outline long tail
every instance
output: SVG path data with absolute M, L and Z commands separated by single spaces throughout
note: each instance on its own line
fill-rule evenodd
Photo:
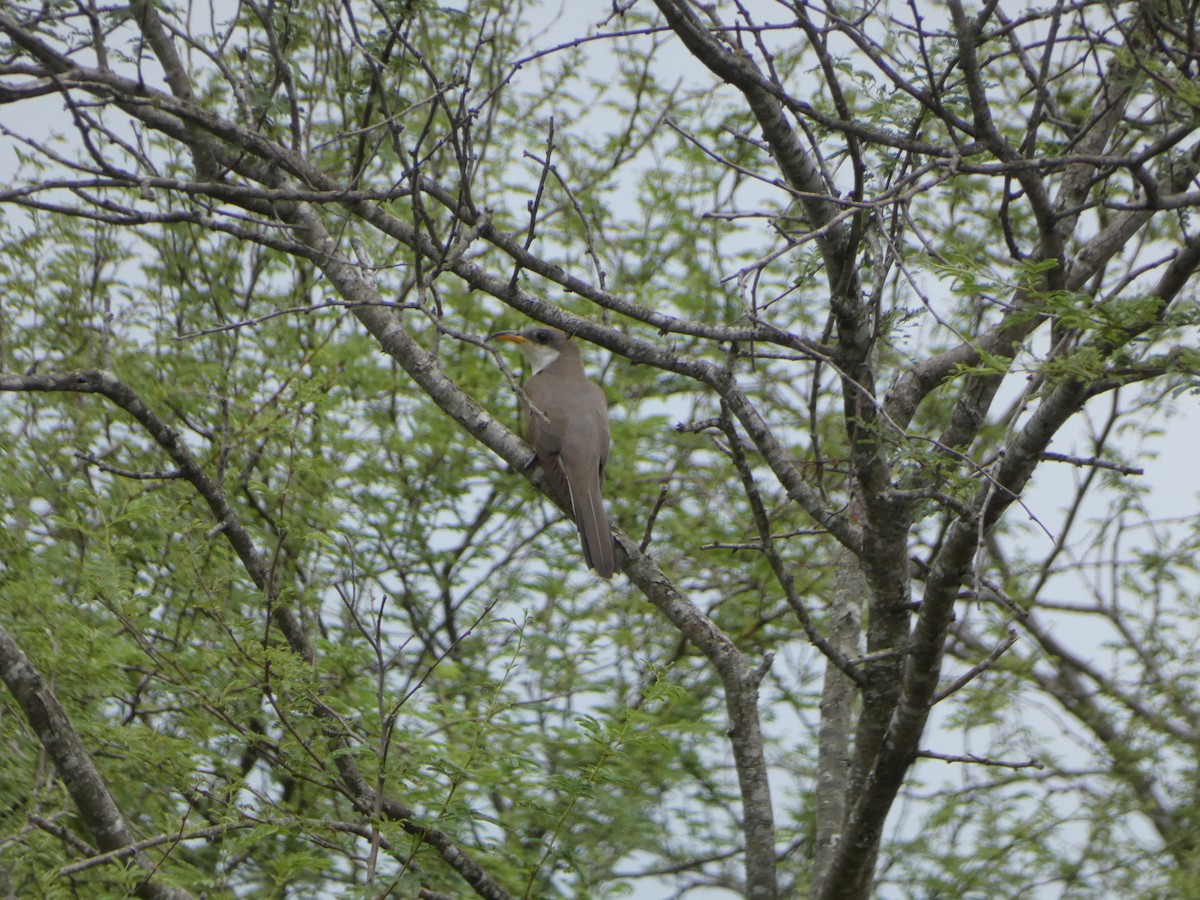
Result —
M 585 562 L 590 570 L 604 579 L 612 578 L 616 570 L 614 546 L 602 496 L 598 471 L 593 471 L 579 479 L 586 484 L 570 484 L 572 504 Z

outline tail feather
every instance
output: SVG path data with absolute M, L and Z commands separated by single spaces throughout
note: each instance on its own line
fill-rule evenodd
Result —
M 602 496 L 599 477 L 597 472 L 592 478 L 586 479 L 588 483 L 583 485 L 568 484 L 571 492 L 572 509 L 574 513 L 584 559 L 590 571 L 605 579 L 612 578 L 616 570 L 614 546 Z

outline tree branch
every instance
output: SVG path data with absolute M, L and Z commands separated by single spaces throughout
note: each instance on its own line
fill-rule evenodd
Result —
M 135 894 L 147 900 L 187 900 L 193 896 L 185 891 L 162 884 L 155 876 L 157 866 L 138 848 L 122 814 L 91 757 L 55 694 L 6 629 L 0 624 L 0 674 L 55 767 L 81 818 L 87 826 L 101 851 L 108 853 L 127 851 L 131 862 L 144 875 L 134 888 Z

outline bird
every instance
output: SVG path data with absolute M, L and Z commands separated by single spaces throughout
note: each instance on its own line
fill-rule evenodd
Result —
M 527 403 L 523 416 L 537 459 L 559 504 L 571 512 L 578 530 L 584 560 L 591 572 L 606 580 L 612 578 L 616 570 L 614 546 L 601 490 L 609 454 L 610 436 L 607 398 L 602 389 L 585 375 L 579 346 L 566 332 L 548 326 L 535 325 L 518 332 L 496 332 L 487 339 L 514 343 L 530 364 L 531 372 L 523 387 Z

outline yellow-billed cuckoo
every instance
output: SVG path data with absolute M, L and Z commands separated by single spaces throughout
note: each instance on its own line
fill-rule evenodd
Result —
M 607 399 L 602 389 L 586 377 L 579 347 L 565 332 L 541 324 L 518 332 L 498 332 L 488 338 L 515 343 L 531 365 L 532 372 L 523 389 L 532 409 L 525 409 L 525 421 L 538 460 L 559 503 L 575 516 L 584 559 L 589 569 L 602 578 L 611 578 L 615 571 L 614 547 L 601 493 L 610 441 Z

